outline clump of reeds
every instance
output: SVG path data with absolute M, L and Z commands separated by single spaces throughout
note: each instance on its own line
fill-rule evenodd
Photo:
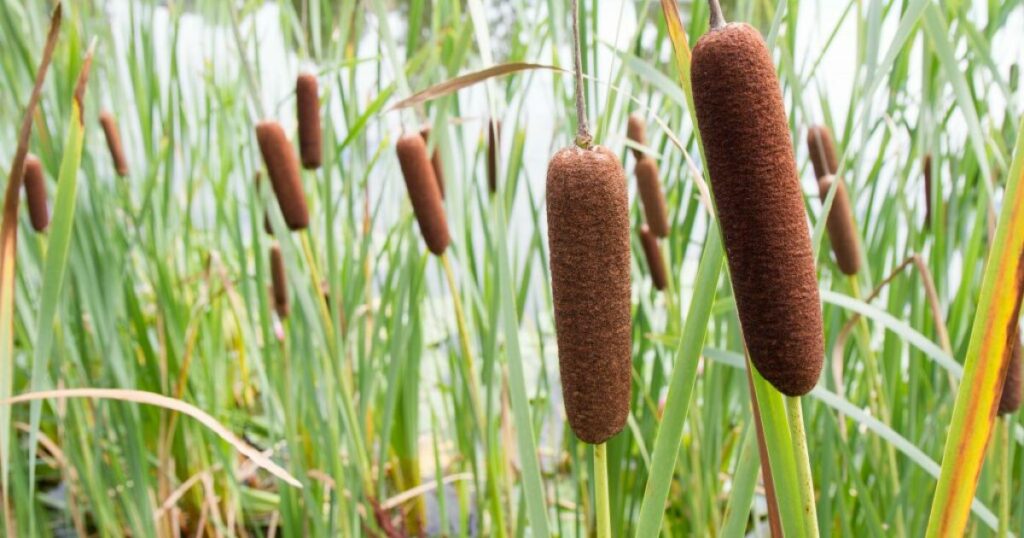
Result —
M 308 227 L 309 217 L 305 196 L 301 183 L 299 165 L 293 148 L 279 122 L 267 120 L 257 124 L 256 129 L 257 139 L 270 180 L 272 187 L 285 220 L 291 230 L 300 230 Z
M 296 88 L 296 100 L 299 144 L 302 163 L 304 168 L 309 169 L 319 168 L 322 162 L 322 144 L 319 103 L 318 82 L 316 76 L 311 73 L 302 73 L 297 77 Z
M 713 13 L 711 29 L 701 37 L 693 51 L 691 74 L 696 113 L 704 146 L 742 329 L 751 360 L 765 379 L 783 394 L 794 396 L 807 393 L 816 385 L 823 363 L 824 349 L 821 307 L 808 228 L 782 95 L 771 56 L 759 32 L 748 24 L 724 24 L 719 11 Z
M 31 225 L 36 232 L 44 232 L 48 226 L 50 218 L 48 207 L 45 179 L 41 161 L 35 155 L 29 154 L 26 158 L 24 166 L 23 181 Z
M 550 161 L 547 177 L 547 213 L 552 285 L 563 397 L 570 425 L 580 440 L 594 444 L 602 443 L 623 429 L 628 414 L 631 385 L 630 257 L 628 203 L 624 173 L 618 158 L 607 148 L 597 146 L 587 149 L 574 146 L 560 150 Z
M 279 245 L 271 245 L 270 252 L 271 286 L 273 305 L 279 317 L 283 318 L 287 317 L 290 311 L 289 297 L 288 295 L 285 268 L 281 251 Z
M 497 191 L 497 168 L 498 154 L 500 151 L 500 138 L 501 124 L 500 120 L 492 119 L 488 125 L 488 139 L 487 170 L 488 184 L 489 192 L 493 194 Z
M 439 148 L 436 143 L 430 159 L 430 161 L 433 173 L 438 190 L 442 199 L 446 197 L 446 191 L 445 178 L 443 170 L 443 165 Z M 425 144 L 429 145 L 429 141 L 432 130 L 428 125 L 420 130 L 420 134 Z
M 669 224 L 665 199 L 661 184 L 657 165 L 653 158 L 642 154 L 637 161 L 635 171 L 637 182 L 638 190 L 645 214 L 646 221 L 654 235 L 661 238 L 667 237 L 669 230 Z
M 638 113 L 633 113 L 629 115 L 627 122 L 627 138 L 639 145 L 646 146 L 646 123 L 642 116 Z M 640 150 L 635 148 L 631 148 L 635 158 L 640 159 L 645 154 Z
M 667 273 L 665 263 L 660 249 L 658 243 L 658 239 L 647 224 L 642 224 L 640 230 L 640 239 L 654 287 L 660 291 L 665 289 L 667 285 Z
M 422 235 L 430 251 L 436 255 L 442 255 L 450 242 L 449 232 L 441 194 L 423 135 L 415 133 L 406 133 L 400 137 L 397 143 L 396 151 L 416 218 Z
M 1009 356 L 1001 395 L 998 406 L 998 415 L 1004 415 L 1014 413 L 1020 408 L 1024 394 L 1022 390 L 1021 349 L 1020 334 L 1015 334 L 1013 340 L 1008 347 L 1007 352 Z
M 117 123 L 115 117 L 108 111 L 104 110 L 100 113 L 99 118 L 105 137 L 117 174 L 121 177 L 127 176 L 128 172 L 128 166 L 121 140 Z

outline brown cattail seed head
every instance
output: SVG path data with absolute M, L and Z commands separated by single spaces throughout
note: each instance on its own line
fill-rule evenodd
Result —
M 431 164 L 439 193 L 442 199 L 446 197 L 445 180 L 443 170 L 443 166 L 439 149 L 435 143 L 434 150 L 431 156 Z M 431 127 L 425 127 L 421 129 L 420 134 L 425 144 L 429 145 L 429 140 L 431 132 Z
M 829 191 L 832 187 L 833 183 L 837 183 L 836 190 L 830 212 L 827 217 L 826 226 L 835 256 L 837 264 L 842 272 L 847 275 L 853 275 L 858 272 L 860 265 L 860 254 L 859 237 L 848 192 L 843 181 L 831 175 L 827 175 L 819 179 L 818 185 L 822 204 L 826 201 Z
M 640 145 L 646 146 L 646 123 L 642 116 L 638 113 L 633 113 L 628 117 L 627 130 L 627 138 Z M 631 149 L 636 159 L 640 159 L 645 153 L 637 149 Z
M 40 161 L 36 156 L 29 154 L 25 159 L 23 180 L 31 225 L 36 232 L 43 232 L 49 224 L 49 212 L 47 202 L 47 195 L 42 165 Z
M 647 224 L 643 224 L 640 229 L 640 237 L 641 243 L 649 269 L 653 285 L 658 290 L 664 290 L 667 284 L 667 273 L 663 257 L 660 249 L 658 245 L 658 240 Z
M 281 319 L 287 316 L 290 310 L 284 264 L 282 254 L 279 246 L 275 244 L 270 248 L 270 261 L 272 289 L 272 297 L 275 309 Z
M 501 129 L 501 124 L 500 120 L 493 119 L 489 122 L 488 129 L 488 139 L 487 172 L 489 192 L 493 194 L 497 191 L 497 168 L 498 154 L 500 151 L 500 142 L 499 138 Z
M 102 111 L 99 117 L 101 124 L 107 143 L 117 174 L 121 177 L 127 176 L 128 172 L 128 166 L 123 149 L 118 127 L 116 120 L 112 114 L 108 111 Z
M 692 59 L 692 84 L 699 129 L 702 136 L 741 325 L 751 359 L 759 372 L 781 392 L 791 396 L 806 394 L 816 385 L 822 367 L 824 352 L 821 308 L 805 211 L 782 96 L 770 54 L 757 30 L 747 24 L 731 24 L 710 31 L 697 42 Z
M 925 154 L 922 160 L 922 165 L 924 180 L 925 210 L 925 224 L 927 225 L 931 223 L 932 205 L 932 201 L 931 197 L 932 189 L 932 158 L 930 152 L 929 154 Z
M 1001 396 L 998 407 L 998 414 L 1003 415 L 1012 413 L 1016 411 L 1020 408 L 1022 401 L 1022 380 L 1020 335 L 1016 334 L 1010 343 L 1007 350 L 1009 357 Z
M 669 226 L 665 198 L 661 186 L 657 165 L 653 159 L 643 154 L 638 160 L 635 169 L 637 180 L 638 191 L 642 202 L 646 220 L 654 235 L 661 238 L 667 237 L 669 230 Z
M 624 426 L 628 414 L 631 388 L 631 339 L 630 250 L 628 200 L 624 171 L 617 157 L 607 148 L 596 146 L 588 150 L 573 146 L 560 150 L 550 162 L 547 177 L 547 211 L 551 274 L 561 380 L 564 403 L 570 426 L 579 438 L 588 443 L 599 444 L 618 433 Z
M 320 167 L 322 160 L 322 143 L 319 106 L 318 83 L 314 74 L 304 73 L 298 76 L 296 84 L 296 96 L 299 144 L 302 164 L 305 169 L 316 169 Z
M 435 174 L 429 158 L 426 145 L 422 136 L 414 133 L 406 133 L 399 138 L 396 150 L 409 195 L 421 232 L 429 250 L 436 255 L 442 255 L 450 242 L 450 240 L 445 211 Z
M 256 133 L 258 142 L 271 183 L 286 223 L 293 230 L 305 229 L 309 222 L 307 205 L 300 178 L 299 164 L 293 148 L 279 123 L 267 120 L 257 124 Z
M 819 179 L 827 175 L 835 175 L 838 171 L 838 159 L 833 140 L 830 132 L 828 128 L 822 125 L 815 125 L 808 128 L 807 140 L 807 144 L 810 157 L 815 174 L 815 177 Z

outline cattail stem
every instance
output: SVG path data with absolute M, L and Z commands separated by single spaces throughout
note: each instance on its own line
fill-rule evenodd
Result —
M 802 411 L 801 400 L 799 396 L 785 396 L 788 422 L 793 445 L 800 491 L 805 532 L 811 537 L 819 537 L 813 482 L 807 447 Z
M 453 270 L 446 254 L 442 253 L 439 257 L 442 263 L 453 301 L 462 352 L 463 366 L 463 375 L 466 379 L 470 394 L 470 398 L 478 428 L 482 437 L 486 431 L 479 385 L 475 370 L 467 323 Z
M 575 98 L 577 118 L 577 126 L 576 145 L 587 150 L 591 147 L 592 139 L 587 120 L 586 109 L 586 99 L 583 84 L 581 49 L 578 16 L 578 0 L 572 0 L 572 20 L 574 55 L 575 93 Z
M 320 290 L 321 286 L 322 280 L 312 245 L 310 240 L 308 231 L 304 230 L 299 233 L 306 262 L 310 270 L 310 274 L 314 290 Z M 317 302 L 323 322 L 328 340 L 330 346 L 335 347 L 334 329 L 333 322 L 326 301 L 324 294 L 319 292 L 313 294 Z M 332 354 L 337 350 L 332 349 Z
M 593 459 L 595 474 L 595 506 L 597 526 L 597 538 L 609 538 L 612 536 L 611 532 L 608 484 L 608 469 L 606 443 L 601 443 L 594 446 Z
M 719 1 L 720 0 L 708 0 L 710 12 L 710 18 L 709 22 L 711 31 L 726 26 L 726 21 L 723 15 Z
M 1002 538 L 1009 536 L 1010 512 L 1010 475 L 1012 471 L 1010 464 L 1010 453 L 1011 431 L 1013 423 L 1009 415 L 1005 415 L 997 421 L 998 435 L 998 458 L 997 456 L 999 483 L 998 530 L 996 536 Z

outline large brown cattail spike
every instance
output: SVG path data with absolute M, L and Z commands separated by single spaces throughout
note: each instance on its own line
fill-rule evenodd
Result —
M 823 205 L 833 184 L 836 190 L 830 212 L 827 216 L 826 226 L 835 256 L 837 264 L 842 272 L 847 275 L 857 274 L 860 266 L 860 253 L 859 236 L 853 213 L 851 202 L 844 182 L 832 175 L 826 175 L 818 180 L 819 192 Z
M 446 196 L 446 184 L 443 169 L 443 164 L 440 152 L 440 149 L 435 141 L 434 147 L 431 156 L 431 164 L 439 193 L 443 200 Z M 420 135 L 423 139 L 424 143 L 429 146 L 432 129 L 428 126 L 420 129 Z
M 450 238 L 445 211 L 438 185 L 423 136 L 416 133 L 406 133 L 400 137 L 397 143 L 396 150 L 411 202 L 423 237 L 430 251 L 439 256 L 443 254 L 450 242 Z
M 108 111 L 104 110 L 100 114 L 99 118 L 105 137 L 117 174 L 121 177 L 127 176 L 128 172 L 128 166 L 123 147 L 116 120 L 112 114 Z
M 782 95 L 770 53 L 758 31 L 747 24 L 725 24 L 716 2 L 712 2 L 712 29 L 702 36 L 693 50 L 691 78 L 698 123 L 703 142 L 742 330 L 751 359 L 760 373 L 779 391 L 791 397 L 806 394 L 818 383 L 824 352 L 821 308 L 806 215 Z
M 300 154 L 303 166 L 307 169 L 318 169 L 322 162 L 322 140 L 320 118 L 318 84 L 316 76 L 310 73 L 303 73 L 298 76 L 296 84 L 296 100 Z
M 272 186 L 286 223 L 292 231 L 308 228 L 309 216 L 305 196 L 301 182 L 299 165 L 293 148 L 279 123 L 267 120 L 256 125 L 257 139 Z
M 665 289 L 667 285 L 667 273 L 665 263 L 659 246 L 657 237 L 651 230 L 648 225 L 645 224 L 640 227 L 640 237 L 641 243 L 649 269 L 653 285 L 656 289 L 660 291 Z
M 663 238 L 668 236 L 669 226 L 665 199 L 661 184 L 657 164 L 650 156 L 642 155 L 637 162 L 635 171 L 637 180 L 638 190 L 643 207 L 647 223 L 654 234 L 658 237 Z
M 617 157 L 607 148 L 597 146 L 587 149 L 572 146 L 561 150 L 552 158 L 547 175 L 547 212 L 550 259 L 559 360 L 564 402 L 570 425 L 580 440 L 594 444 L 602 443 L 623 429 L 628 414 L 631 388 L 631 364 L 630 251 L 628 201 L 624 172 Z
M 36 156 L 29 154 L 25 160 L 23 180 L 31 225 L 36 232 L 43 232 L 48 226 L 50 218 L 49 214 L 45 181 L 42 165 L 40 161 Z
M 1008 347 L 1007 352 L 1009 355 L 1006 374 L 1005 374 L 1003 387 L 997 411 L 999 415 L 1005 415 L 1015 412 L 1020 408 L 1024 394 L 1022 391 L 1022 378 L 1021 349 L 1020 334 L 1015 334 L 1013 340 Z
M 270 250 L 271 287 L 274 306 L 276 311 L 281 318 L 286 318 L 290 310 L 285 270 L 282 254 L 279 246 L 275 243 Z

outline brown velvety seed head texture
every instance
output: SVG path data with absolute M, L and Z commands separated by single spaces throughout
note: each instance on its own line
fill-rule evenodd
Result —
M 807 144 L 810 157 L 815 174 L 815 177 L 819 179 L 827 175 L 835 175 L 838 171 L 838 160 L 836 151 L 832 137 L 828 128 L 822 125 L 815 125 L 808 128 L 807 140 Z
M 497 189 L 497 167 L 498 153 L 500 150 L 500 142 L 499 138 L 501 129 L 501 121 L 492 119 L 489 123 L 488 128 L 488 155 L 487 166 L 488 184 L 489 192 L 493 194 Z
M 106 140 L 117 174 L 121 177 L 127 176 L 128 172 L 128 164 L 124 153 L 117 123 L 113 115 L 107 111 L 101 111 L 99 118 Z
M 751 359 L 759 372 L 781 392 L 791 396 L 806 394 L 816 385 L 822 368 L 824 352 L 821 307 L 807 222 L 788 125 L 779 85 L 770 54 L 757 30 L 746 24 L 732 24 L 708 32 L 697 43 L 692 56 L 692 83 L 699 128 L 702 136 L 741 325 Z
M 640 229 L 640 237 L 641 243 L 649 269 L 653 285 L 659 291 L 664 290 L 667 284 L 667 273 L 663 257 L 660 249 L 658 245 L 658 239 L 647 224 L 643 224 Z
M 998 408 L 998 415 L 1005 415 L 1015 412 L 1020 408 L 1022 401 L 1022 381 L 1020 336 L 1018 334 L 1012 343 L 1002 392 Z
M 580 440 L 593 444 L 602 443 L 622 430 L 628 416 L 631 387 L 631 264 L 627 189 L 624 171 L 617 157 L 607 148 L 596 146 L 588 150 L 573 146 L 560 150 L 550 161 L 547 177 L 547 213 L 553 298 L 563 399 L 570 426 Z
M 414 133 L 406 133 L 398 139 L 396 150 L 411 202 L 423 237 L 430 251 L 436 255 L 442 255 L 450 242 L 450 238 L 442 198 L 431 162 L 428 156 L 427 147 L 422 135 Z
M 270 180 L 285 221 L 292 230 L 304 229 L 308 226 L 309 218 L 305 195 L 301 184 L 299 164 L 293 148 L 279 123 L 272 121 L 263 121 L 256 125 L 257 139 Z
M 318 86 L 318 82 L 314 74 L 304 73 L 298 76 L 296 84 L 296 98 L 299 144 L 302 163 L 305 169 L 316 169 L 320 167 L 322 162 L 322 146 Z
M 283 258 L 279 246 L 275 244 L 270 248 L 270 260 L 272 291 L 272 297 L 275 309 L 281 318 L 286 317 L 289 311 L 289 302 Z
M 26 158 L 24 166 L 23 184 L 25 189 L 28 209 L 31 225 L 36 232 L 43 232 L 49 225 L 49 212 L 47 202 L 47 195 L 43 170 L 41 162 L 36 156 L 29 154 Z
M 668 237 L 669 227 L 666 204 L 660 181 L 657 165 L 653 159 L 645 155 L 638 159 L 635 170 L 638 190 L 640 196 L 648 226 L 656 236 L 661 238 Z
M 842 272 L 847 275 L 854 275 L 859 271 L 860 263 L 860 254 L 859 237 L 850 202 L 848 192 L 843 181 L 838 180 L 832 206 L 826 221 L 826 226 L 837 264 Z M 820 196 L 823 204 L 835 180 L 835 176 L 827 175 L 819 179 L 818 183 Z
M 628 117 L 627 128 L 627 137 L 638 144 L 646 146 L 646 123 L 642 116 L 638 113 L 633 113 Z M 642 151 L 636 149 L 632 149 L 635 158 L 639 159 L 644 155 Z
M 442 199 L 446 197 L 445 179 L 443 171 L 443 167 L 439 148 L 435 145 L 434 150 L 431 156 L 431 163 L 438 190 Z M 431 132 L 431 127 L 425 127 L 420 130 L 420 134 L 425 144 L 429 145 L 429 139 Z
M 932 205 L 931 195 L 932 189 L 932 161 L 931 154 L 926 154 L 922 160 L 922 165 L 924 180 L 925 214 L 925 224 L 929 225 L 931 221 Z

